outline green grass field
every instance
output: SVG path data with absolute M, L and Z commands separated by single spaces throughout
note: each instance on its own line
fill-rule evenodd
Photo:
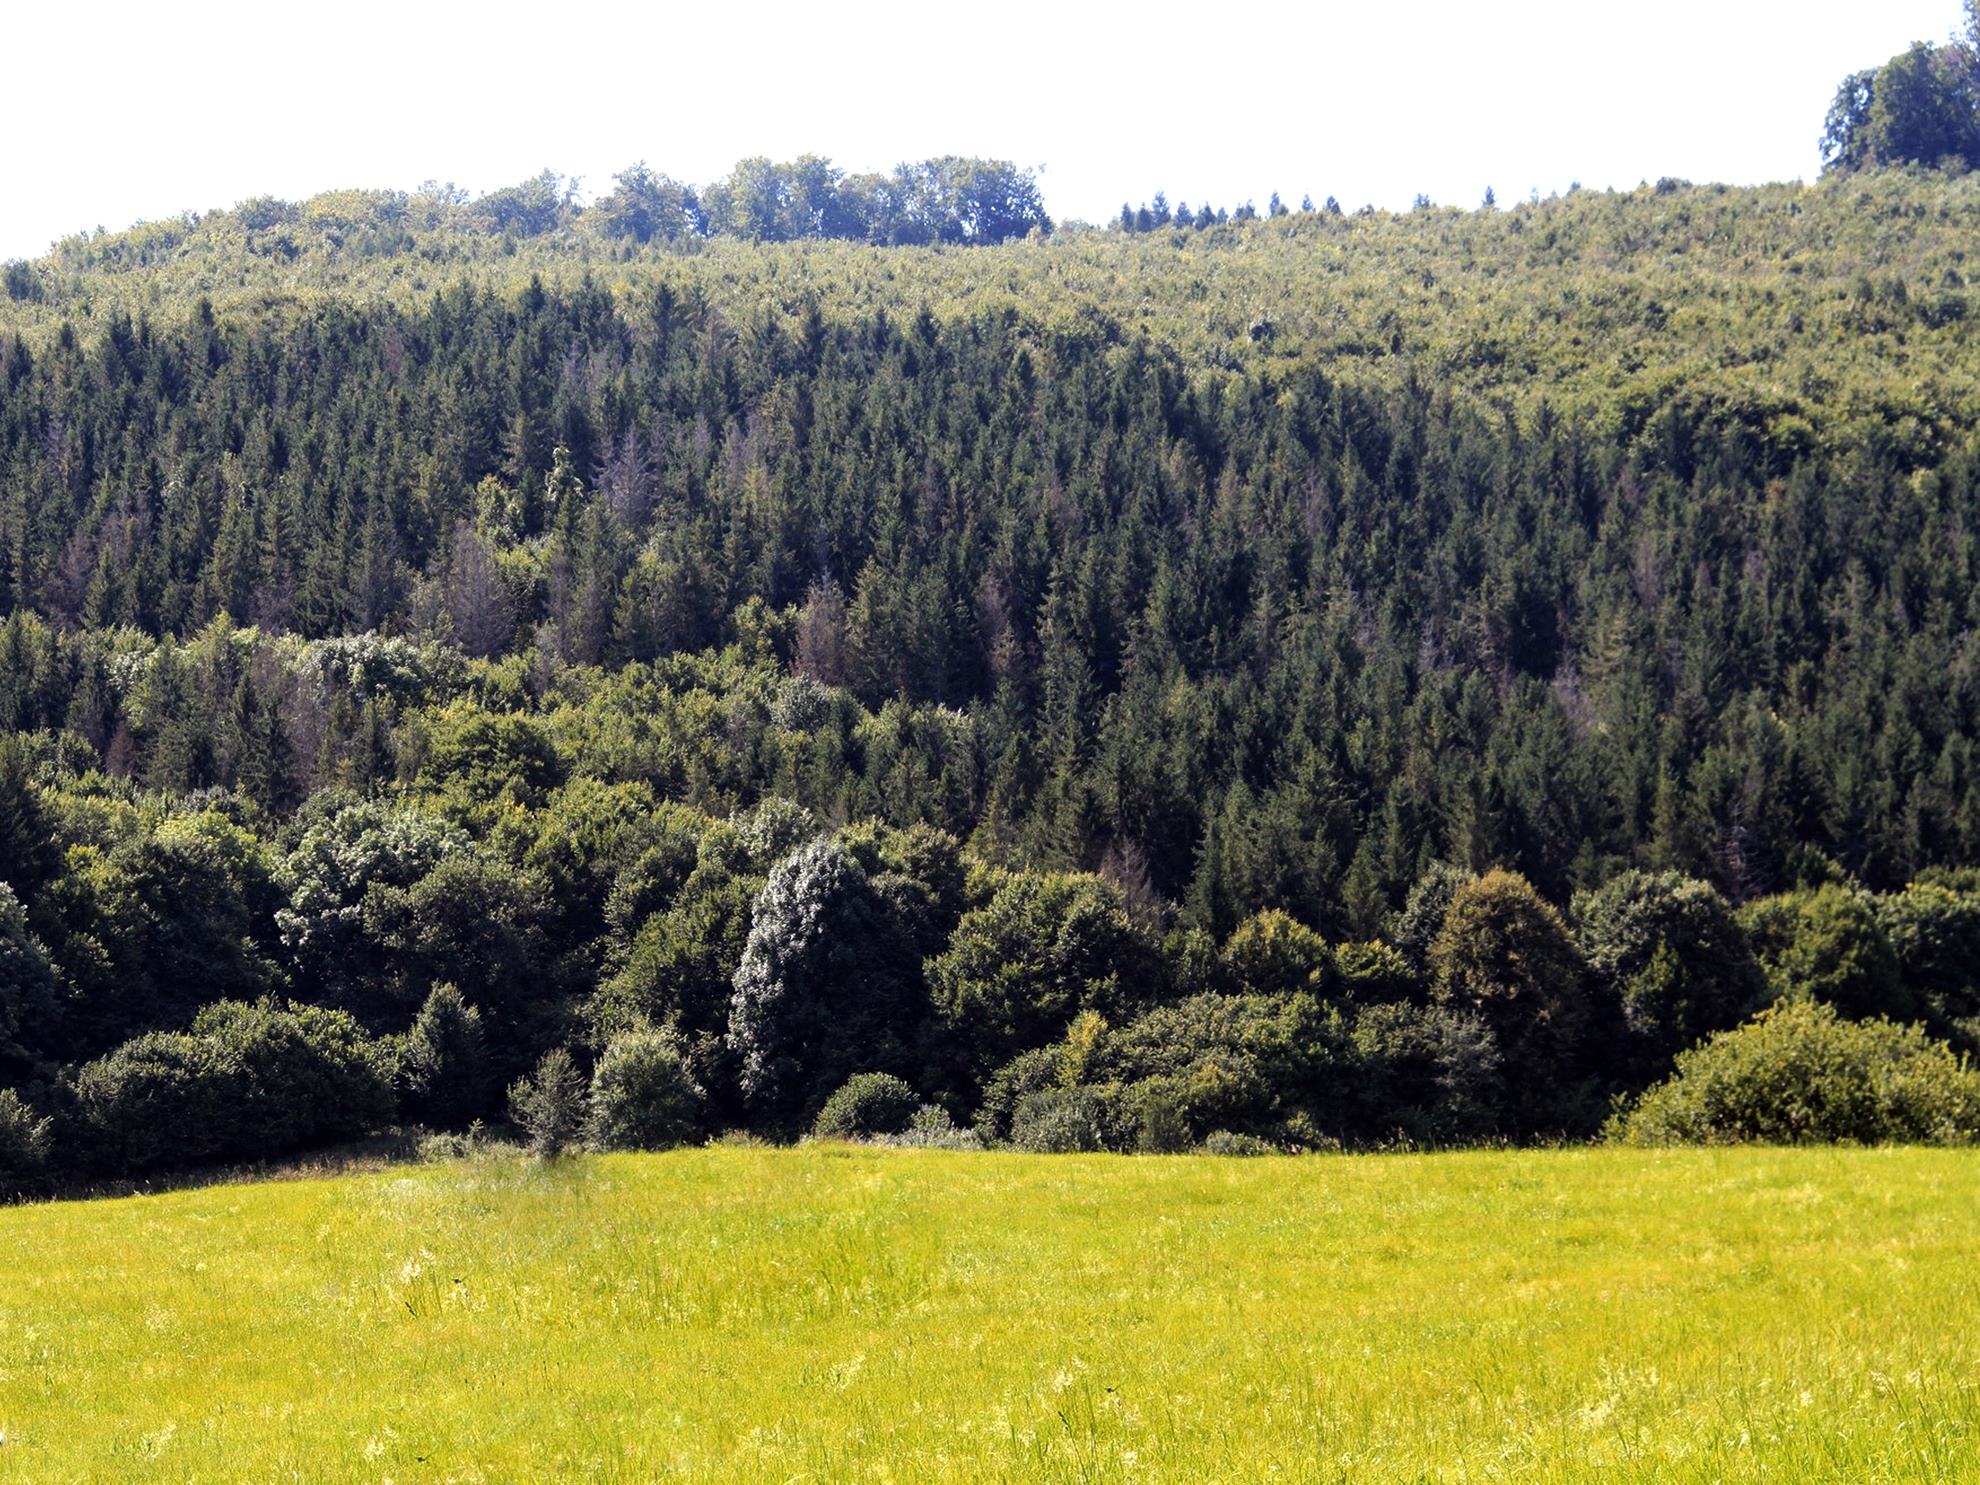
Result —
M 762 1480 L 1937 1481 L 1980 1477 L 1980 1154 L 1917 1151 L 1545 1152 L 1236 1161 L 721 1148 L 662 1156 L 465 1164 L 0 1210 L 0 1480 L 272 1481 Z

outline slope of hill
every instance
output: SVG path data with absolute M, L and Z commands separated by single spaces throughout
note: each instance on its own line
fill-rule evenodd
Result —
M 490 1067 L 453 1114 L 497 1113 L 500 1087 L 546 1051 L 657 1026 L 676 1038 L 713 1121 L 797 1130 L 847 1073 L 897 1071 L 959 1118 L 1043 1089 L 1045 1059 L 1090 1012 L 1119 1038 L 1064 1053 L 1136 1094 L 1108 1107 L 1107 1142 L 1185 1142 L 1234 1124 L 1292 1144 L 1583 1131 L 1684 1047 L 1783 992 L 1911 1019 L 1970 1045 L 1980 1014 L 1980 597 L 1970 263 L 1980 192 L 1972 179 L 1874 171 L 1803 188 L 1650 187 L 1473 213 L 1301 214 L 1141 234 L 1077 230 L 966 249 L 699 240 L 629 247 L 572 216 L 540 234 L 483 232 L 400 199 L 347 194 L 85 239 L 8 273 L 0 315 L 0 795 L 0 923 L 29 970 L 0 1012 L 0 1068 L 87 1164 L 140 1168 L 166 1158 L 117 1112 L 177 1058 L 224 1071 L 242 1048 L 375 1038 L 395 1087 L 300 1118 L 296 1141 L 342 1129 L 379 1098 L 434 1108 L 399 1040 L 451 982 L 485 1011 Z M 1174 1078 L 1242 1051 L 1248 1080 L 1165 1123 L 1134 1099 L 1198 1098 Z M 278 1010 L 199 1010 L 274 993 L 356 1017 L 356 1030 Z M 213 1155 L 261 1126 L 215 1113 Z

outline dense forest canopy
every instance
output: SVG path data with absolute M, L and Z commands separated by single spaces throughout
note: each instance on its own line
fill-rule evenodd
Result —
M 129 1114 L 152 1098 L 198 1098 L 213 1157 L 303 1143 L 401 1112 L 445 1125 L 496 1112 L 500 1085 L 569 1046 L 521 1106 L 551 1108 L 572 1078 L 679 1077 L 716 1121 L 799 1129 L 854 1075 L 884 1072 L 999 1138 L 1018 1120 L 1116 1145 L 1234 1129 L 1293 1143 L 1573 1131 L 1771 996 L 1793 992 L 1970 1036 L 1980 819 L 1976 390 L 1969 278 L 1980 187 L 1958 172 L 1840 170 L 1811 188 L 1654 186 L 1481 209 L 1348 214 L 1307 204 L 1050 234 L 1032 176 L 995 162 L 939 160 L 873 177 L 752 160 L 701 192 L 637 166 L 588 209 L 553 175 L 495 195 L 343 193 L 76 239 L 7 273 L 0 323 L 0 1069 L 18 1149 L 47 1117 L 73 1165 L 138 1171 L 176 1158 Z M 322 1094 L 307 1110 L 266 1091 L 297 1078 Z

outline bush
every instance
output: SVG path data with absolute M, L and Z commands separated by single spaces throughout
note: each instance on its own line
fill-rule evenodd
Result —
M 700 1136 L 704 1092 L 693 1078 L 674 1039 L 658 1032 L 633 1032 L 613 1039 L 598 1063 L 591 1082 L 588 1142 L 596 1149 L 664 1150 L 695 1142 Z
M 906 1063 L 906 1041 L 916 1036 L 921 1006 L 919 953 L 903 926 L 877 894 L 870 879 L 851 854 L 835 843 L 820 841 L 802 847 L 778 864 L 753 902 L 749 934 L 734 976 L 727 1040 L 738 1060 L 740 1092 L 765 1125 L 794 1132 L 804 1128 L 830 1093 L 860 1067 Z
M 1419 1007 L 1391 1003 L 1362 1008 L 1355 1015 L 1350 1034 L 1342 1114 L 1343 1133 L 1359 1141 L 1436 1146 L 1477 1141 L 1498 1131 L 1504 1099 L 1503 1059 L 1488 1024 L 1479 1015 L 1443 1006 Z
M 1674 1076 L 1645 1093 L 1610 1129 L 1612 1137 L 1639 1145 L 1767 1143 L 1966 1143 L 1980 1133 L 1980 1075 L 1964 1059 L 1917 1027 L 1900 1026 L 1887 1020 L 1845 1021 L 1834 1007 L 1819 1002 L 1787 1001 L 1679 1056 Z
M 398 1077 L 403 1115 L 438 1128 L 457 1128 L 482 1113 L 489 1090 L 489 1070 L 478 1010 L 467 1004 L 455 985 L 443 983 L 435 986 L 399 1046 Z
M 1198 1150 L 1204 1155 L 1231 1157 L 1252 1157 L 1281 1153 L 1268 1141 L 1251 1135 L 1224 1130 L 1215 1130 L 1206 1136 Z
M 878 1136 L 875 1143 L 904 1148 L 923 1148 L 965 1151 L 983 1149 L 983 1141 L 975 1131 L 956 1126 L 948 1112 L 937 1105 L 922 1105 L 906 1129 L 900 1133 Z
M 1923 997 L 1934 1015 L 1946 1022 L 1970 1021 L 1980 1013 L 1980 893 L 1952 873 L 1941 873 L 1942 880 L 1916 882 L 1900 892 L 1876 899 L 1875 912 L 1896 960 L 1901 981 Z
M 1739 913 L 1776 998 L 1811 998 L 1833 1005 L 1846 1016 L 1915 1015 L 1917 1002 L 1900 977 L 1897 959 L 1879 920 L 1871 897 L 1860 889 L 1833 883 L 1752 903 Z
M 1343 943 L 1334 950 L 1334 963 L 1336 994 L 1341 1000 L 1354 1004 L 1369 1004 L 1415 999 L 1420 997 L 1420 980 L 1402 953 L 1390 945 L 1376 941 Z
M 46 1165 L 50 1146 L 51 1120 L 36 1115 L 35 1111 L 11 1089 L 0 1089 L 0 1190 L 10 1189 L 39 1174 Z
M 1433 863 L 1412 887 L 1402 908 L 1389 919 L 1388 938 L 1412 970 L 1422 973 L 1428 972 L 1430 949 L 1442 928 L 1447 911 L 1458 890 L 1476 878 L 1467 869 L 1444 863 Z
M 526 1135 L 530 1152 L 543 1159 L 557 1158 L 580 1139 L 587 1121 L 587 1087 L 568 1050 L 559 1047 L 543 1055 L 532 1076 L 517 1081 L 509 1091 L 510 1116 Z
M 28 1072 L 36 1059 L 37 1044 L 45 1041 L 55 1019 L 58 1003 L 56 976 L 46 950 L 29 928 L 27 915 L 11 887 L 0 880 L 0 1072 Z
M 225 1159 L 264 1158 L 368 1132 L 389 1121 L 395 1109 L 384 1054 L 347 1013 L 303 1006 L 280 1010 L 269 1003 L 220 1002 L 199 1013 L 189 1033 L 152 1033 L 133 1040 L 78 1071 L 75 1082 L 76 1113 L 87 1155 L 99 1168 L 131 1173 Z
M 886 1073 L 868 1072 L 852 1076 L 827 1099 L 814 1122 L 812 1133 L 817 1138 L 857 1140 L 883 1135 L 896 1135 L 907 1129 L 919 1110 L 919 1100 L 911 1087 L 899 1078 Z
M 1591 969 L 1615 996 L 1630 1033 L 1640 1048 L 1650 1076 L 1661 1075 L 1675 1055 L 1711 1033 L 1737 1025 L 1763 1002 L 1765 982 L 1744 932 L 1726 900 L 1712 886 L 1674 873 L 1628 872 L 1592 893 L 1579 895 L 1574 905 L 1580 940 Z
M 1010 1142 L 1015 1148 L 1032 1153 L 1085 1153 L 1103 1149 L 1107 1112 L 1100 1094 L 1089 1088 L 1051 1088 L 1028 1094 L 1019 1102 L 1011 1120 Z
M 1011 1138 L 1012 1123 L 1018 1107 L 1029 1095 L 1059 1086 L 1065 1047 L 1050 1044 L 1023 1052 L 999 1069 L 986 1083 L 974 1126 L 985 1143 L 1001 1143 Z
M 1085 875 L 1020 873 L 1003 882 L 989 903 L 962 916 L 945 953 L 927 962 L 929 991 L 966 1082 L 973 1087 L 1016 1054 L 1056 1038 L 1084 1010 L 1114 1019 L 1150 999 L 1159 987 L 1159 967 L 1152 940 L 1131 920 L 1119 890 L 1103 879 Z
M 1269 909 L 1244 920 L 1232 933 L 1222 952 L 1223 976 L 1232 992 L 1284 996 L 1303 992 L 1320 995 L 1326 990 L 1333 964 L 1333 954 L 1319 934 L 1281 910 Z

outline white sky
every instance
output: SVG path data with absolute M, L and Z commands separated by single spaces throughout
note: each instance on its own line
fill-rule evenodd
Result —
M 1841 77 L 1922 39 L 1942 40 L 1958 21 L 1958 0 L 1672 0 L 1630 7 L 1583 0 L 1262 3 L 1258 0 L 1092 5 L 1079 0 L 813 4 L 432 4 L 353 0 L 343 4 L 20 0 L 0 37 L 0 97 L 6 131 L 0 258 L 35 255 L 71 231 L 353 185 L 410 188 L 433 178 L 484 191 L 549 167 L 581 176 L 592 194 L 633 159 L 701 185 L 745 155 L 817 152 L 862 171 L 942 152 L 988 155 L 1039 166 L 1054 216 L 1105 219 L 1128 197 L 1264 205 L 1269 193 L 1402 207 L 1420 190 L 1438 201 L 1474 205 L 1489 183 L 1505 203 L 1533 188 L 1625 186 L 1664 175 L 1737 182 L 1814 177 L 1822 117 Z

